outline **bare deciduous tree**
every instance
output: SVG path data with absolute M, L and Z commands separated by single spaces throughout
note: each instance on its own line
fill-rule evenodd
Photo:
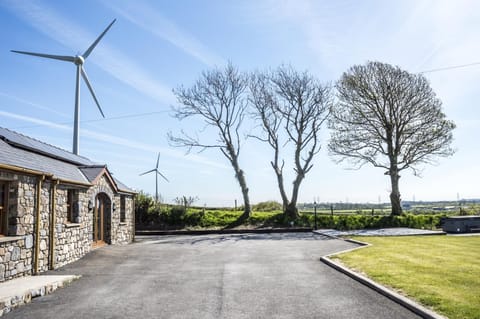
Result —
M 183 195 L 173 199 L 174 202 L 178 205 L 183 207 L 185 211 L 195 202 L 199 200 L 200 199 L 196 196 L 189 196 Z
M 239 166 L 240 142 L 240 128 L 244 119 L 248 102 L 245 96 L 247 85 L 247 77 L 238 71 L 233 65 L 229 64 L 224 70 L 216 69 L 203 72 L 195 84 L 190 88 L 179 87 L 174 92 L 181 106 L 174 108 L 174 117 L 180 120 L 191 117 L 201 117 L 206 125 L 215 128 L 218 134 L 216 141 L 201 142 L 198 137 L 192 137 L 182 131 L 181 136 L 175 136 L 171 133 L 167 134 L 171 143 L 175 146 L 187 147 L 189 152 L 193 148 L 198 148 L 202 151 L 208 148 L 218 148 L 230 162 L 235 172 L 235 176 L 240 185 L 244 202 L 244 213 L 241 218 L 247 218 L 250 214 L 250 204 L 247 185 L 244 172 Z
M 281 66 L 276 70 L 267 74 L 258 72 L 252 76 L 250 84 L 251 100 L 254 107 L 256 117 L 261 124 L 263 134 L 255 138 L 269 144 L 274 152 L 274 159 L 270 162 L 275 172 L 286 216 L 290 218 L 295 218 L 299 215 L 296 207 L 300 186 L 306 175 L 313 167 L 312 160 L 322 147 L 318 137 L 323 123 L 327 118 L 331 100 L 330 88 L 322 84 L 307 72 L 299 73 L 291 67 Z M 292 143 L 294 152 L 293 157 L 295 175 L 290 200 L 286 194 L 283 173 L 285 162 L 280 155 L 280 148 L 286 143 Z M 281 136 L 285 136 L 285 140 L 281 141 Z
M 447 119 L 441 108 L 442 104 L 433 91 L 425 77 L 419 74 L 412 74 L 391 65 L 378 62 L 370 62 L 365 65 L 354 66 L 345 72 L 337 84 L 338 102 L 332 110 L 329 125 L 332 130 L 328 151 L 340 161 L 349 160 L 356 169 L 369 162 L 372 166 L 386 169 L 386 175 L 390 175 L 392 215 L 398 215 L 402 213 L 399 185 L 400 171 L 411 168 L 416 176 L 418 174 L 418 164 L 430 163 L 437 157 L 451 156 L 454 152 L 450 146 L 452 141 L 452 134 L 455 124 Z
M 279 102 L 272 82 L 268 74 L 257 72 L 251 76 L 250 84 L 251 100 L 254 110 L 254 117 L 261 123 L 261 127 L 263 131 L 264 135 L 254 135 L 253 137 L 263 142 L 268 143 L 274 152 L 274 159 L 270 163 L 275 172 L 280 193 L 284 210 L 289 202 L 285 189 L 283 178 L 283 170 L 285 163 L 284 159 L 280 159 L 280 152 L 281 144 L 279 133 L 282 123 L 282 118 L 281 113 L 277 111 L 279 108 Z

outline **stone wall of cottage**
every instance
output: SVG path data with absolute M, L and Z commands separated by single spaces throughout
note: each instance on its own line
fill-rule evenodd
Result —
M 12 180 L 10 180 L 8 224 L 9 224 L 9 235 L 14 236 L 20 236 L 28 234 L 33 234 L 34 230 L 35 202 L 36 184 L 37 186 L 38 177 L 31 176 L 15 175 L 12 174 Z
M 115 201 L 116 209 L 112 217 L 112 244 L 127 244 L 133 242 L 134 230 L 134 219 L 133 213 L 134 209 L 133 204 L 133 197 L 126 195 L 115 195 Z M 121 196 L 125 196 L 125 219 L 121 222 Z
M 14 278 L 32 274 L 32 269 L 33 235 L 28 235 L 26 236 L 16 236 L 0 238 L 0 282 Z
M 54 245 L 54 268 L 58 268 L 81 258 L 91 250 L 93 241 L 94 211 L 88 209 L 89 200 L 94 204 L 97 195 L 104 192 L 111 202 L 106 213 L 107 224 L 106 241 L 112 244 L 126 244 L 132 242 L 134 234 L 133 196 L 125 194 L 125 220 L 121 221 L 121 194 L 115 194 L 109 180 L 104 176 L 99 179 L 97 184 L 89 188 L 76 188 L 75 208 L 77 219 L 72 222 L 67 221 L 67 207 L 68 189 L 74 186 L 60 184 L 56 186 L 55 199 Z M 0 237 L 0 282 L 18 277 L 32 274 L 34 262 L 36 199 L 36 191 L 39 177 L 18 174 L 0 171 L 0 180 L 9 181 L 8 236 Z M 50 224 L 52 220 L 52 192 L 54 187 L 51 181 L 45 180 L 42 184 L 41 190 L 39 240 L 38 271 L 43 272 L 49 270 L 51 229 Z
M 14 278 L 32 274 L 33 264 L 33 247 L 34 239 L 33 235 L 34 225 L 35 201 L 36 185 L 39 178 L 35 177 L 15 174 L 2 171 L 0 173 L 0 179 L 9 182 L 9 203 L 7 216 L 8 224 L 8 236 L 0 237 L 0 282 Z
M 74 204 L 74 208 L 76 219 L 69 223 L 67 216 L 67 211 L 68 189 L 72 188 L 71 186 L 59 185 L 56 190 L 56 215 L 55 240 L 56 238 L 54 253 L 55 264 L 54 267 L 57 268 L 77 260 L 81 258 L 91 250 L 93 235 L 93 212 L 88 210 L 88 203 L 89 199 L 87 189 L 75 189 Z

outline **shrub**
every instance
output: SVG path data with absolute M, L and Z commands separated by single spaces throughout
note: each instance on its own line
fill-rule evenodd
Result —
M 149 211 L 154 205 L 154 200 L 148 195 L 142 192 L 139 193 L 135 195 L 135 219 L 137 224 L 147 224 L 149 218 L 148 213 L 149 215 Z
M 275 201 L 264 201 L 266 202 L 261 202 L 257 204 L 252 206 L 252 210 L 254 211 L 261 212 L 265 212 L 282 211 L 282 204 L 279 203 Z
M 241 216 L 242 212 L 220 211 L 207 211 L 202 217 L 198 226 L 202 227 L 206 228 L 215 227 L 226 227 L 234 222 Z M 188 225 L 191 226 L 196 226 L 198 225 Z

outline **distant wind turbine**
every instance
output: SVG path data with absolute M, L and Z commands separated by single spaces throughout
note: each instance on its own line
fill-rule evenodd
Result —
M 168 182 L 170 181 L 158 170 L 159 163 L 160 153 L 158 153 L 157 161 L 156 163 L 156 167 L 139 175 L 140 176 L 153 172 L 155 172 L 156 180 L 156 196 L 155 198 L 157 203 L 158 201 L 158 174 Z
M 83 65 L 85 61 L 102 38 L 114 23 L 116 20 L 115 18 L 82 55 L 70 56 L 53 55 L 47 54 L 29 52 L 13 50 L 11 52 L 22 54 L 35 56 L 63 61 L 72 62 L 76 65 L 76 80 L 75 103 L 74 127 L 73 144 L 73 153 L 78 155 L 79 149 L 79 122 L 80 100 L 80 75 L 82 76 L 98 108 L 102 116 L 105 117 L 91 85 L 89 81 Z

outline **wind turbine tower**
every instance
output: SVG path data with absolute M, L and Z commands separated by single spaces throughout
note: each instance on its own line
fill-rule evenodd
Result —
M 158 177 L 159 175 L 163 178 L 168 182 L 170 181 L 158 170 L 159 163 L 160 153 L 158 153 L 157 161 L 156 163 L 156 167 L 139 175 L 140 176 L 150 173 L 155 172 L 156 182 L 156 190 L 155 197 L 157 204 L 158 202 Z
M 69 62 L 73 62 L 76 66 L 76 75 L 75 98 L 74 128 L 73 133 L 73 143 L 72 152 L 78 155 L 79 151 L 79 128 L 80 106 L 80 76 L 82 76 L 98 108 L 102 116 L 105 117 L 103 112 L 85 71 L 83 65 L 93 50 L 110 28 L 115 23 L 116 19 L 114 19 L 108 26 L 90 46 L 82 55 L 70 56 L 55 55 L 22 51 L 11 50 L 11 52 L 28 55 L 52 59 Z

